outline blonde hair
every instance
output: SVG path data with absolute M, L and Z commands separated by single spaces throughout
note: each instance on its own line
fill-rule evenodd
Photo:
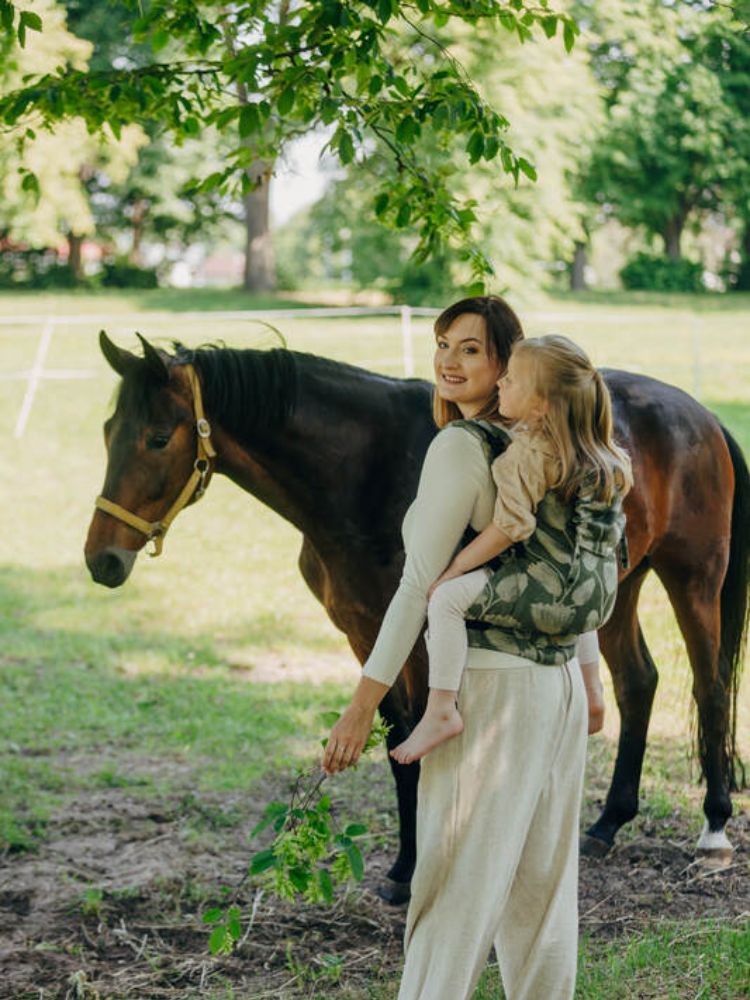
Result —
M 484 320 L 487 353 L 489 358 L 498 362 L 502 371 L 506 368 L 514 344 L 524 336 L 519 318 L 505 300 L 495 295 L 467 297 L 446 308 L 435 320 L 434 329 L 436 338 L 444 335 L 456 319 L 467 313 L 481 316 Z M 436 389 L 433 393 L 433 417 L 438 427 L 442 428 L 454 420 L 462 419 L 462 413 L 457 405 L 440 397 Z M 473 419 L 503 422 L 498 410 L 498 393 L 495 387 L 483 406 Z
M 587 489 L 592 485 L 595 498 L 611 503 L 616 494 L 624 495 L 632 485 L 632 470 L 629 455 L 614 442 L 611 398 L 603 379 L 581 347 L 564 336 L 550 335 L 517 342 L 512 351 L 513 361 L 522 360 L 529 375 L 531 390 L 547 404 L 540 429 L 550 441 L 561 462 L 560 480 L 553 485 L 568 500 L 582 487 Z

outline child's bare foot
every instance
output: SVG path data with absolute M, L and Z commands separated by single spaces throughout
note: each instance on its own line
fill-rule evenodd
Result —
M 419 723 L 407 739 L 391 751 L 391 756 L 400 763 L 408 764 L 419 760 L 437 746 L 462 732 L 464 727 L 462 718 L 455 704 L 449 707 L 433 710 L 429 705 Z

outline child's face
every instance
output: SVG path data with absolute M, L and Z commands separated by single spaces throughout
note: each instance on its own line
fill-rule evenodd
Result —
M 506 372 L 498 379 L 499 399 L 499 410 L 502 416 L 512 420 L 526 422 L 532 424 L 540 420 L 546 409 L 546 404 L 533 390 L 532 372 L 528 360 L 511 355 Z

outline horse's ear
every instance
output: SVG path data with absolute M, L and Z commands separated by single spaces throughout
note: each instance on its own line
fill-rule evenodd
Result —
M 169 380 L 169 371 L 166 363 L 163 357 L 140 333 L 135 333 L 142 345 L 144 353 L 144 361 L 146 362 L 149 372 L 159 383 L 166 384 Z
M 120 348 L 111 341 L 104 330 L 101 330 L 99 336 L 100 347 L 105 358 L 113 370 L 119 375 L 123 377 L 137 365 L 143 362 L 133 354 L 125 350 Z

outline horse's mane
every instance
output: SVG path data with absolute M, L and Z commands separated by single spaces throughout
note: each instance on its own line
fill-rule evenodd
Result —
M 251 427 L 258 429 L 282 425 L 293 414 L 297 401 L 298 373 L 295 355 L 286 349 L 259 350 L 255 349 L 233 349 L 220 344 L 207 344 L 191 350 L 176 342 L 174 346 L 176 364 L 194 364 L 202 376 L 204 400 L 207 411 L 231 431 L 241 431 Z
M 228 429 L 242 438 L 250 427 L 255 431 L 281 427 L 294 413 L 298 400 L 301 375 L 312 374 L 329 385 L 332 392 L 356 382 L 356 386 L 344 390 L 354 395 L 360 391 L 362 382 L 382 381 L 382 377 L 352 365 L 313 355 L 276 347 L 270 350 L 229 348 L 220 343 L 202 345 L 195 349 L 189 349 L 176 341 L 173 345 L 175 364 L 193 363 L 202 375 L 206 410 Z

